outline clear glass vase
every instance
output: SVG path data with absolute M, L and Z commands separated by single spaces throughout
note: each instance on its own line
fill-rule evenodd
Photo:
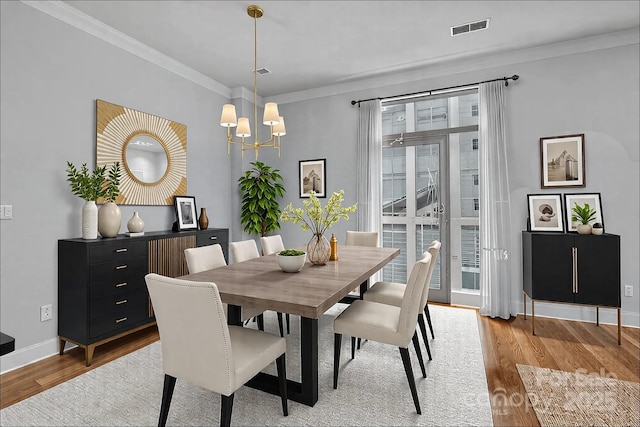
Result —
M 307 257 L 310 262 L 315 265 L 324 265 L 329 260 L 330 254 L 330 245 L 329 241 L 325 238 L 323 234 L 314 234 L 307 246 Z

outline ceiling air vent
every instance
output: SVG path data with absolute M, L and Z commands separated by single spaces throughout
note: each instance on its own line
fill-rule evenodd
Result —
M 270 70 L 269 70 L 265 68 L 261 68 L 256 70 L 257 74 L 260 75 L 270 74 L 271 73 Z
M 483 20 L 465 24 L 453 27 L 451 27 L 451 36 L 487 29 L 488 28 L 490 19 L 488 18 Z

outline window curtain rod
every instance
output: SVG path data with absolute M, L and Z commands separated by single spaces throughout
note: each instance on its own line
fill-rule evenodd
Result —
M 508 86 L 508 81 L 511 80 L 516 81 L 519 79 L 519 75 L 514 75 L 510 77 L 505 77 L 489 80 L 461 85 L 454 86 L 443 88 L 417 92 L 398 95 L 382 98 L 380 97 L 361 100 L 356 101 L 354 100 L 351 101 L 351 105 L 359 104 L 362 102 L 374 100 L 381 100 L 383 101 L 389 99 L 401 99 L 406 97 L 417 96 L 426 96 L 430 95 L 434 92 L 437 92 L 454 89 L 470 87 L 479 85 L 483 83 L 487 83 L 497 81 L 504 81 L 506 86 Z

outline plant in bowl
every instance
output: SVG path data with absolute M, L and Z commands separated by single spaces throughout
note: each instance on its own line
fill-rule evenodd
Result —
M 279 267 L 285 272 L 299 272 L 303 267 L 306 261 L 306 252 L 294 249 L 287 249 L 277 253 L 276 257 Z
M 590 222 L 596 218 L 597 211 L 591 207 L 587 202 L 582 206 L 576 203 L 572 209 L 572 215 L 571 217 L 572 221 L 581 223 L 577 227 L 578 233 L 583 234 L 591 234 L 591 227 Z

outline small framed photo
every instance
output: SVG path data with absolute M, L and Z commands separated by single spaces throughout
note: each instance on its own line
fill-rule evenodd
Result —
M 575 135 L 557 136 L 540 138 L 541 162 L 541 188 L 547 188 L 572 187 L 586 187 L 585 170 L 584 134 L 577 134 Z
M 577 205 L 583 209 L 587 203 L 591 209 L 595 210 L 595 214 L 593 218 L 588 224 L 592 225 L 599 222 L 604 229 L 604 225 L 600 193 L 587 193 L 577 194 L 564 194 L 565 200 L 566 219 L 567 231 L 570 232 L 577 232 L 577 226 L 582 223 L 579 221 L 573 221 L 572 218 L 575 214 L 573 210 Z
M 310 197 L 311 190 L 315 192 L 316 197 L 321 198 L 326 198 L 326 159 L 317 159 L 315 160 L 311 160 L 299 161 L 299 176 L 300 198 L 306 198 Z
M 174 204 L 176 211 L 178 231 L 195 229 L 196 231 L 198 228 L 198 224 L 196 214 L 196 208 L 195 197 L 185 196 L 174 196 Z
M 562 203 L 560 194 L 527 194 L 528 204 L 528 209 L 531 231 L 558 232 L 564 232 L 564 227 L 562 209 Z

